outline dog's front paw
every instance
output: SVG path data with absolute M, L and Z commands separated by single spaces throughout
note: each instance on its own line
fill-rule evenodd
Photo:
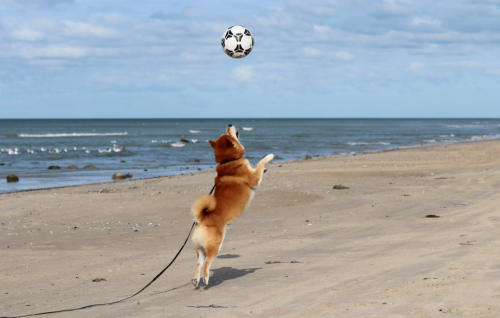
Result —
M 270 154 L 266 155 L 263 159 L 263 161 L 267 163 L 274 159 L 275 155 L 273 154 Z

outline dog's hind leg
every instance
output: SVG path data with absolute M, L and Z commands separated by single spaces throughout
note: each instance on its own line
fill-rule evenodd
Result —
M 219 249 L 221 244 L 221 242 L 217 244 L 212 244 L 207 248 L 206 253 L 206 257 L 205 261 L 203 265 L 203 270 L 204 282 L 206 286 L 208 286 L 209 280 L 210 270 L 211 264 L 214 259 L 218 254 Z
M 195 249 L 197 256 L 197 264 L 196 264 L 194 277 L 192 281 L 193 285 L 196 287 L 198 287 L 200 281 L 201 271 L 203 265 L 205 260 L 205 255 L 204 251 L 202 247 L 196 247 Z

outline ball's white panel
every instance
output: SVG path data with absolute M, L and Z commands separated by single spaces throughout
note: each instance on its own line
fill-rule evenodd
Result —
M 251 48 L 252 46 L 252 38 L 253 37 L 244 35 L 241 40 L 240 43 L 244 50 L 247 50 Z
M 230 30 L 231 30 L 233 34 L 242 33 L 244 33 L 245 28 L 241 26 L 237 25 L 230 28 Z
M 225 49 L 227 50 L 234 51 L 237 45 L 237 41 L 235 37 L 230 37 L 225 40 Z

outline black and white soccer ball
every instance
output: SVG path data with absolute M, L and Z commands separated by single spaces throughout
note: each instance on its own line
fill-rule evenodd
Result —
M 225 31 L 222 37 L 221 42 L 222 48 L 225 53 L 229 56 L 233 58 L 241 58 L 246 56 L 252 51 L 254 43 L 254 39 L 249 30 L 242 26 L 237 25 L 229 28 Z

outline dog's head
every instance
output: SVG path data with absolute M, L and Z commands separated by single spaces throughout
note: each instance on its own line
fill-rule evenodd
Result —
M 215 160 L 217 163 L 221 163 L 225 162 L 239 159 L 243 156 L 245 152 L 245 148 L 240 143 L 238 139 L 238 133 L 237 129 L 233 125 L 229 125 L 225 133 L 220 136 L 216 141 L 210 140 L 209 141 L 214 150 Z

